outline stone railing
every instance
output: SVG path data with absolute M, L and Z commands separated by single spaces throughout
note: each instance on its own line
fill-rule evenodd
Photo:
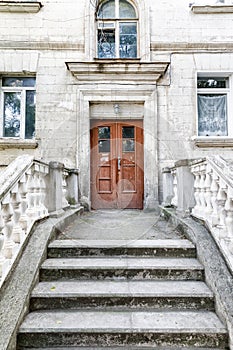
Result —
M 225 160 L 219 156 L 196 160 L 178 161 L 173 168 L 165 168 L 163 172 L 163 181 L 169 185 L 165 188 L 163 203 L 164 206 L 172 206 L 176 208 L 178 214 L 184 217 L 188 215 L 191 215 L 204 221 L 225 258 L 231 270 L 233 271 L 233 163 Z
M 8 166 L 0 175 L 0 286 L 2 285 L 12 266 L 22 248 L 33 225 L 36 221 L 48 217 L 56 217 L 62 214 L 67 207 L 74 206 L 78 206 L 78 169 L 65 169 L 63 164 L 56 162 L 51 162 L 47 164 L 34 159 L 31 156 L 25 155 L 19 157 Z

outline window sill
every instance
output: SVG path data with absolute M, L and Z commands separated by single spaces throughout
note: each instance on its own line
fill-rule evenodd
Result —
M 42 5 L 40 2 L 36 1 L 1 1 L 0 4 L 0 12 L 19 13 L 37 13 L 41 9 Z
M 233 5 L 192 5 L 191 10 L 193 13 L 198 14 L 204 14 L 221 13 L 233 13 Z
M 193 137 L 192 139 L 194 142 L 195 146 L 203 148 L 226 147 L 232 148 L 233 146 L 233 138 L 213 137 Z
M 106 63 L 112 63 L 110 62 L 120 63 L 124 62 L 124 63 L 128 62 L 131 63 L 135 63 L 133 62 L 137 63 L 140 62 L 140 58 L 100 58 L 96 57 L 95 56 L 94 61 Z
M 13 139 L 14 138 L 0 138 L 0 149 L 8 149 L 12 148 L 23 149 L 34 149 L 38 147 L 38 142 L 34 140 Z

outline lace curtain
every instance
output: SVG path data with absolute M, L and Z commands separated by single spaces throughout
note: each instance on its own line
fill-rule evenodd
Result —
M 198 136 L 227 136 L 227 95 L 221 94 L 223 95 L 204 95 L 198 94 Z

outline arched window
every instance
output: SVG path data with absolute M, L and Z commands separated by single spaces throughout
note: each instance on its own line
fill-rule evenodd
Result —
M 137 58 L 137 46 L 138 18 L 135 7 L 127 0 L 106 0 L 101 3 L 97 12 L 97 23 L 98 27 L 97 32 L 97 44 L 98 58 Z

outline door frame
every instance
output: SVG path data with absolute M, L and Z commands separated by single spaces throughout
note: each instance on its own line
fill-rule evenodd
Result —
M 80 199 L 81 203 L 89 209 L 91 208 L 90 167 L 90 128 L 91 112 L 90 105 L 93 103 L 111 103 L 113 106 L 116 102 L 120 105 L 122 103 L 141 103 L 144 105 L 142 119 L 143 117 L 144 141 L 144 192 L 143 209 L 157 209 L 159 204 L 158 195 L 158 152 L 157 103 L 157 90 L 155 85 L 143 85 L 131 86 L 127 85 L 123 86 L 121 85 L 114 87 L 114 92 L 111 86 L 106 85 L 95 90 L 92 84 L 77 88 L 77 98 L 78 102 L 77 119 L 77 141 L 76 162 L 77 166 L 80 171 L 79 179 Z M 111 119 L 116 119 L 113 109 Z M 130 119 L 123 115 L 117 118 Z
M 144 189 L 144 150 L 143 119 L 107 119 L 91 119 L 90 124 L 91 154 L 90 153 L 91 165 L 91 200 L 95 201 L 96 204 L 91 203 L 92 207 L 96 209 L 98 205 L 99 208 L 132 209 L 143 209 Z M 102 164 L 104 168 L 110 169 L 110 173 L 107 178 L 107 182 L 111 180 L 111 192 L 108 188 L 107 192 L 98 192 L 97 188 L 98 186 L 96 182 L 98 177 L 99 159 L 98 142 L 97 129 L 102 126 L 110 126 L 110 148 L 108 162 Z M 122 158 L 124 154 L 122 148 L 122 142 L 123 138 L 121 134 L 121 127 L 125 126 L 132 126 L 135 128 L 134 135 L 135 145 L 133 159 L 133 163 L 130 163 L 129 167 L 134 166 L 135 182 L 135 189 L 124 190 L 123 187 L 122 177 L 129 161 L 127 157 L 131 156 L 130 152 L 127 156 L 125 153 L 126 159 Z M 118 163 L 117 157 L 120 155 L 122 162 L 120 169 Z M 106 202 L 110 206 L 106 206 Z

